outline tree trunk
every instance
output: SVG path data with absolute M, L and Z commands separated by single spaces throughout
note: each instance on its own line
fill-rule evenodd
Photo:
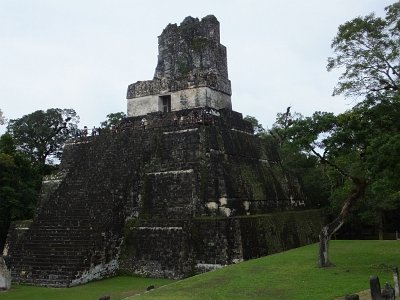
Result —
M 323 227 L 319 235 L 319 253 L 318 262 L 320 267 L 330 267 L 335 265 L 329 261 L 329 243 L 332 235 L 340 229 L 344 223 L 344 219 L 343 219 L 340 214 L 334 221 L 327 225 Z
M 337 217 L 330 223 L 323 227 L 319 235 L 319 250 L 318 261 L 319 267 L 329 267 L 334 266 L 329 259 L 329 243 L 332 235 L 340 229 L 344 223 L 347 216 L 348 216 L 350 207 L 362 196 L 365 190 L 366 186 L 366 182 L 358 178 L 353 177 L 349 177 L 352 181 L 354 185 L 354 188 L 351 193 L 346 199 L 343 204 L 342 209 L 338 217 Z

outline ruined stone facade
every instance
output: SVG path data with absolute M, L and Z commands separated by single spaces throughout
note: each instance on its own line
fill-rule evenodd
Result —
M 158 61 L 153 80 L 139 81 L 129 86 L 127 94 L 128 104 L 128 116 L 138 116 L 157 111 L 167 112 L 206 106 L 218 109 L 225 108 L 231 108 L 231 84 L 228 78 L 226 47 L 220 44 L 220 34 L 219 21 L 212 15 L 204 17 L 200 22 L 197 18 L 187 17 L 180 25 L 170 24 L 165 28 L 159 38 L 159 49 Z
M 0 255 L 0 291 L 5 290 L 9 290 L 11 286 L 11 275 L 5 264 L 4 260 Z
M 202 102 L 189 108 L 162 112 L 158 111 L 126 118 L 114 132 L 104 132 L 99 136 L 72 142 L 65 146 L 59 173 L 44 182 L 42 200 L 32 223 L 14 224 L 10 230 L 4 255 L 15 281 L 48 286 L 70 286 L 113 275 L 120 271 L 155 277 L 180 278 L 226 265 L 315 242 L 322 219 L 319 211 L 305 211 L 307 202 L 297 181 L 281 168 L 276 149 L 254 135 L 252 125 L 243 119 L 240 113 L 232 111 L 229 104 L 222 108 Z M 188 17 L 180 26 L 168 25 L 159 40 L 164 41 L 164 35 L 195 33 L 213 42 L 213 49 L 226 59 L 226 49 L 219 44 L 218 21 L 210 15 L 200 21 Z M 198 87 L 230 95 L 230 85 L 227 78 L 226 61 L 205 50 L 210 57 L 204 62 L 191 65 L 190 74 L 214 74 L 218 82 L 213 86 L 208 82 L 197 81 Z M 171 59 L 173 52 L 160 56 L 155 79 L 188 82 L 176 64 L 180 56 Z M 141 107 L 140 98 L 147 93 L 138 89 L 140 82 L 129 87 L 128 96 L 132 94 L 132 106 Z M 161 53 L 170 49 L 161 42 Z M 169 92 L 178 91 L 169 85 Z M 217 65 L 222 60 L 225 65 Z

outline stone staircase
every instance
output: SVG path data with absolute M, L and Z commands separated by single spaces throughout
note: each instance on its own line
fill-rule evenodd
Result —
M 62 229 L 57 225 L 48 225 L 46 226 L 34 224 L 30 229 L 23 242 L 18 245 L 19 250 L 11 257 L 10 262 L 12 266 L 11 273 L 13 278 L 18 278 L 19 282 L 52 286 L 69 286 L 65 283 L 71 282 L 79 277 L 77 270 L 84 269 L 90 267 L 90 262 L 87 258 L 90 250 L 95 247 L 95 235 L 93 235 L 93 230 L 76 226 L 69 229 Z
M 75 285 L 106 276 L 112 275 L 117 269 L 118 248 L 122 238 L 122 229 L 125 218 L 124 207 L 126 196 L 122 190 L 118 190 L 120 183 L 130 180 L 135 184 L 134 167 L 137 163 L 134 158 L 122 165 L 116 165 L 117 160 L 109 157 L 115 154 L 119 145 L 110 135 L 105 135 L 88 143 L 66 149 L 66 156 L 72 156 L 73 163 L 64 168 L 65 175 L 55 189 L 49 189 L 50 195 L 44 196 L 31 226 L 21 236 L 18 240 L 11 244 L 6 257 L 7 263 L 10 267 L 13 280 L 22 283 L 59 287 Z M 110 171 L 117 168 L 122 172 L 116 172 L 123 175 L 117 179 Z M 132 147 L 123 151 L 131 151 L 136 145 L 132 142 Z M 140 138 L 136 136 L 136 141 L 140 142 Z

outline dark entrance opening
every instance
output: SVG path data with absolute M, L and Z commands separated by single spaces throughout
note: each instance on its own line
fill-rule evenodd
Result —
M 162 104 L 162 111 L 165 112 L 170 112 L 171 110 L 171 95 L 168 95 L 164 96 L 160 96 Z

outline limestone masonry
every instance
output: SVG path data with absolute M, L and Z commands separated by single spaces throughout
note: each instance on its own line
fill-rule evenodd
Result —
M 323 219 L 319 210 L 307 210 L 307 200 L 297 179 L 281 168 L 277 148 L 272 143 L 254 136 L 252 125 L 231 109 L 231 89 L 227 70 L 226 49 L 219 41 L 219 23 L 213 15 L 199 20 L 188 16 L 180 25 L 168 25 L 159 38 L 159 57 L 153 80 L 133 83 L 128 89 L 128 116 L 115 130 L 93 137 L 72 141 L 65 146 L 59 173 L 44 180 L 41 199 L 34 220 L 12 223 L 3 255 L 14 281 L 56 287 L 71 286 L 114 275 L 118 272 L 156 277 L 181 278 L 234 263 L 315 242 Z
M 159 111 L 168 112 L 197 107 L 209 106 L 217 109 L 226 108 L 231 108 L 231 84 L 228 78 L 226 47 L 220 44 L 220 33 L 218 20 L 213 16 L 206 16 L 200 22 L 197 18 L 187 17 L 179 26 L 170 24 L 165 28 L 159 38 L 159 50 L 158 61 L 153 80 L 136 82 L 128 87 L 127 97 L 128 101 L 128 116 L 136 116 Z

